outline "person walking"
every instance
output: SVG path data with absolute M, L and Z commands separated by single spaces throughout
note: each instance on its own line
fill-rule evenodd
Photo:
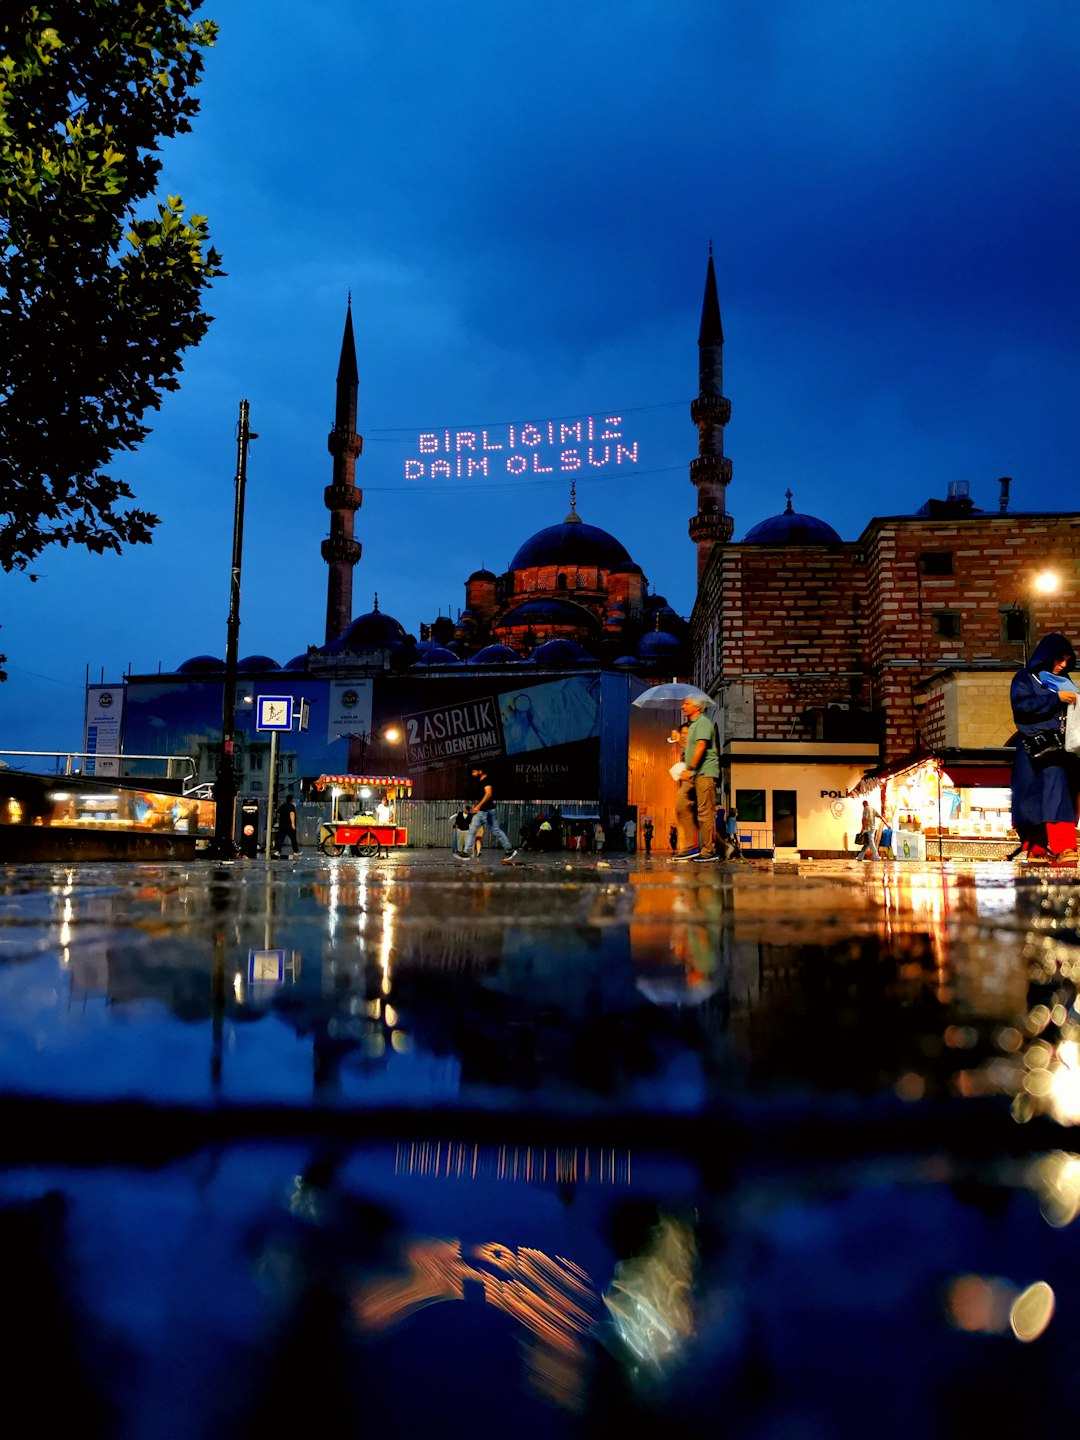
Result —
M 682 701 L 682 711 L 689 724 L 683 758 L 686 768 L 680 777 L 676 805 L 676 819 L 679 835 L 680 849 L 674 857 L 676 861 L 696 861 L 700 863 L 713 863 L 719 858 L 716 847 L 715 815 L 716 811 L 715 789 L 719 776 L 719 763 L 712 720 L 706 716 L 703 699 L 692 695 Z
M 465 839 L 470 823 L 470 814 L 464 803 L 450 819 L 451 828 L 452 850 L 453 854 L 464 853 Z
M 654 832 L 654 826 L 651 819 L 647 818 L 643 821 L 642 830 L 642 836 L 646 859 L 651 857 L 651 848 Z
M 669 830 L 669 848 L 674 856 L 678 848 L 678 831 L 676 825 L 672 824 Z
M 725 858 L 729 860 L 742 860 L 737 810 L 731 808 L 728 812 L 725 824 L 725 832 L 727 844 L 727 850 Z
M 636 823 L 633 817 L 628 817 L 622 826 L 625 842 L 625 848 L 628 854 L 636 851 Z
M 605 832 L 601 822 L 599 820 L 595 823 L 593 831 L 594 849 L 597 853 L 603 852 L 606 840 Z
M 877 844 L 877 832 L 881 817 L 868 799 L 864 799 L 860 823 L 860 829 L 863 839 L 856 860 L 865 860 L 868 853 L 873 860 L 880 859 Z
M 518 853 L 497 822 L 494 811 L 494 779 L 483 767 L 474 767 L 471 772 L 480 794 L 472 808 L 464 855 L 458 851 L 457 858 L 467 863 L 474 858 L 473 850 L 479 830 L 486 827 L 506 852 L 502 863 L 510 863 Z
M 1063 747 L 1063 727 L 1069 706 L 1077 705 L 1077 693 L 1067 678 L 1077 659 L 1073 648 L 1064 635 L 1054 632 L 1042 638 L 1025 666 L 1012 679 L 1010 696 L 1013 718 L 1018 731 L 1011 782 L 1013 824 L 1021 844 L 1021 857 L 1030 864 L 1077 862 L 1077 794 L 1080 787 L 1080 762 Z
M 292 846 L 292 852 L 294 856 L 299 853 L 299 846 L 296 827 L 296 815 L 295 802 L 292 795 L 288 794 L 283 798 L 278 811 L 278 833 L 277 850 L 279 854 L 283 854 L 285 841 L 289 840 Z

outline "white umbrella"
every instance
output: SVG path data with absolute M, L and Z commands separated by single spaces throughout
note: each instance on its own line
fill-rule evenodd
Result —
M 663 708 L 673 705 L 679 705 L 684 698 L 693 698 L 699 701 L 703 706 L 710 707 L 717 703 L 714 699 L 696 686 L 675 681 L 652 686 L 632 701 L 632 705 L 641 708 Z

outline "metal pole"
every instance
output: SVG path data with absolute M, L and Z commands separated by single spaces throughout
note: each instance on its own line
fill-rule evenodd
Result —
M 232 556 L 222 719 L 222 744 L 214 790 L 216 807 L 213 853 L 219 858 L 231 858 L 235 853 L 234 837 L 236 786 L 234 761 L 235 698 L 240 618 L 240 590 L 248 441 L 257 437 L 250 430 L 248 400 L 240 401 L 237 431 L 237 461 Z
M 268 862 L 271 854 L 271 840 L 273 823 L 276 807 L 276 792 L 278 749 L 278 733 L 275 729 L 271 732 L 270 753 L 270 766 L 268 806 L 265 845 L 265 854 Z

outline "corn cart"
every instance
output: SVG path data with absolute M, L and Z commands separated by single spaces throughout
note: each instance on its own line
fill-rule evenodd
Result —
M 411 795 L 413 784 L 410 778 L 383 775 L 367 776 L 346 774 L 342 775 L 322 775 L 314 783 L 314 789 L 320 793 L 329 789 L 332 805 L 331 820 L 320 824 L 317 846 L 326 856 L 337 857 L 350 850 L 354 855 L 373 858 L 407 844 L 407 828 L 396 823 L 396 802 Z

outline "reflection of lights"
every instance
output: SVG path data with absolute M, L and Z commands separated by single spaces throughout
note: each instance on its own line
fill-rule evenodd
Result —
M 1016 1289 L 1003 1279 L 970 1274 L 956 1277 L 949 1285 L 945 1295 L 945 1308 L 953 1326 L 970 1333 L 1001 1334 L 1008 1328 L 1010 1309 L 1017 1295 Z
M 411 1037 L 403 1031 L 395 1030 L 391 1035 L 391 1045 L 394 1052 L 401 1054 L 408 1053 L 413 1049 L 413 1043 Z
M 617 1265 L 611 1284 L 603 1299 L 619 1339 L 633 1357 L 629 1370 L 634 1379 L 656 1375 L 670 1364 L 694 1330 L 691 1291 L 697 1252 L 693 1229 L 672 1217 L 664 1217 L 651 1233 L 644 1252 Z
M 1014 1301 L 1010 1311 L 1010 1325 L 1017 1338 L 1024 1342 L 1030 1342 L 1038 1338 L 1047 1328 L 1053 1316 L 1055 1305 L 1054 1291 L 1046 1282 L 1038 1281 L 1027 1288 Z
M 393 942 L 393 930 L 396 913 L 396 906 L 387 900 L 384 908 L 383 917 L 382 935 L 380 945 L 380 964 L 382 972 L 381 990 L 383 995 L 388 995 L 391 989 L 390 966 Z
M 515 1250 L 499 1243 L 479 1245 L 466 1252 L 457 1239 L 424 1238 L 411 1241 L 406 1251 L 407 1274 L 375 1278 L 356 1292 L 352 1307 L 362 1329 L 378 1332 L 435 1303 L 466 1299 L 465 1282 L 470 1282 L 470 1299 L 479 1285 L 483 1300 L 517 1320 L 531 1336 L 526 1358 L 532 1384 L 541 1394 L 568 1408 L 575 1408 L 581 1399 L 581 1369 L 585 1355 L 583 1340 L 592 1328 L 595 1297 L 588 1274 L 569 1260 L 526 1247 Z
M 1027 1177 L 1028 1183 L 1038 1194 L 1040 1210 L 1045 1220 L 1055 1228 L 1063 1228 L 1072 1222 L 1080 1209 L 1080 1156 L 1058 1151 L 1041 1158 L 1032 1165 Z
M 396 1026 L 398 1022 L 398 1015 L 395 1008 L 387 1002 L 385 1009 L 385 1020 L 388 1027 L 392 1028 Z
M 237 971 L 234 976 L 233 986 L 235 999 L 239 1002 L 243 1000 L 243 994 L 244 984 L 241 972 Z
M 72 796 L 70 792 L 55 791 L 48 793 L 47 798 L 53 802 L 65 802 L 71 800 Z

